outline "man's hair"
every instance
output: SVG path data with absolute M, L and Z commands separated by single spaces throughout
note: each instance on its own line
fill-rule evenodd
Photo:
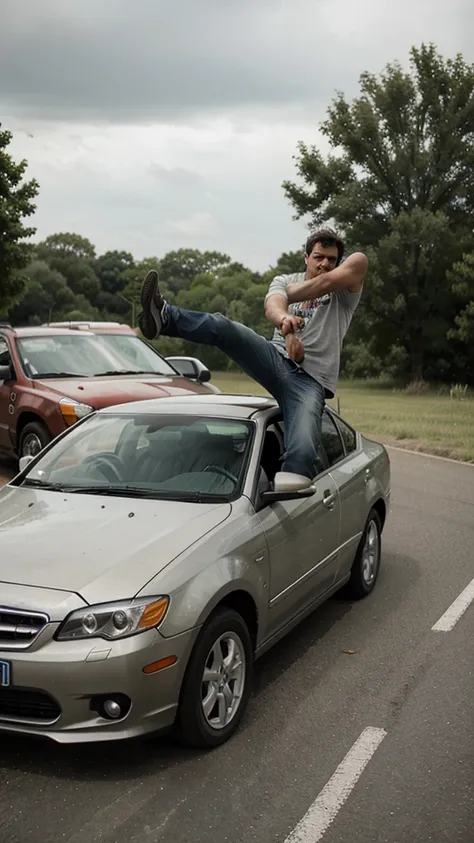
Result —
M 321 243 L 322 247 L 336 246 L 338 251 L 337 265 L 339 265 L 344 253 L 344 243 L 335 230 L 328 228 L 322 228 L 310 235 L 306 241 L 305 250 L 306 255 L 309 256 L 317 243 Z

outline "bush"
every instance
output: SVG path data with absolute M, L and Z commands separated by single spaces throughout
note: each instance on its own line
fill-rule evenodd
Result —
M 457 400 L 461 401 L 465 400 L 469 397 L 468 392 L 468 386 L 460 384 L 454 384 L 450 389 L 449 395 L 452 400 Z

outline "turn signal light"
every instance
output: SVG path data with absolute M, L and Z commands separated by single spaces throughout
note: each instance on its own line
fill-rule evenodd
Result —
M 145 610 L 138 624 L 138 629 L 145 628 L 150 628 L 158 625 L 163 620 L 169 605 L 169 598 L 162 598 L 148 606 Z
M 171 666 L 175 664 L 178 660 L 176 656 L 168 656 L 150 664 L 145 666 L 142 670 L 146 674 L 151 674 L 159 671 L 163 669 Z

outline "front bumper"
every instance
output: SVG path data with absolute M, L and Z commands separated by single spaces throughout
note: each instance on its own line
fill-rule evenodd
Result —
M 58 625 L 50 624 L 27 651 L 0 650 L 0 660 L 8 663 L 3 676 L 8 676 L 9 686 L 0 686 L 0 731 L 20 733 L 47 737 L 61 743 L 72 743 L 123 739 L 169 728 L 175 720 L 184 671 L 199 630 L 195 629 L 167 639 L 154 629 L 119 641 L 110 642 L 100 639 L 69 641 L 55 641 L 53 637 Z M 116 720 L 106 718 L 93 709 L 98 697 L 118 695 L 128 697 L 131 702 L 127 715 Z M 173 655 L 178 660 L 171 666 L 150 674 L 143 673 L 144 666 Z

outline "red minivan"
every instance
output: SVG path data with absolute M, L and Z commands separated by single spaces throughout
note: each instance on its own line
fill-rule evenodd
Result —
M 165 358 L 138 336 L 130 326 L 117 323 L 54 323 L 50 326 L 17 328 L 0 321 L 0 452 L 9 456 L 34 456 L 54 438 L 85 415 L 98 409 L 135 400 L 220 391 L 210 383 L 210 372 L 198 359 L 182 357 Z

